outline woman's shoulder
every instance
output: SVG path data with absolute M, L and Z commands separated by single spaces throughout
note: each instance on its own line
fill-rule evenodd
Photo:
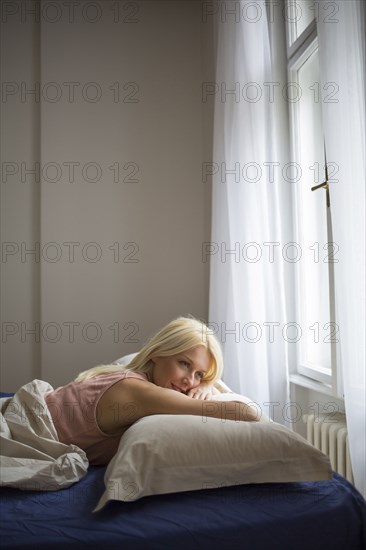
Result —
M 119 372 L 100 374 L 88 379 L 84 381 L 87 385 L 94 386 L 100 388 L 105 387 L 109 387 L 114 385 L 118 382 L 128 379 L 133 379 L 145 381 L 149 381 L 146 374 L 123 369 Z
M 117 378 L 119 374 L 119 376 L 121 379 L 130 378 L 140 379 L 141 380 L 148 381 L 148 377 L 147 374 L 139 372 L 129 370 L 125 369 L 127 370 L 124 370 L 120 373 L 118 373 Z

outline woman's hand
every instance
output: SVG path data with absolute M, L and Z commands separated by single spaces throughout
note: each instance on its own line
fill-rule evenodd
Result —
M 188 391 L 186 395 L 195 399 L 208 400 L 209 400 L 213 399 L 214 391 L 214 387 L 213 385 L 206 382 L 201 382 L 200 385 Z

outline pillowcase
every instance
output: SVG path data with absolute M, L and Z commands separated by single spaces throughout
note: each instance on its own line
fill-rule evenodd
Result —
M 94 511 L 98 511 L 110 500 L 133 501 L 145 496 L 253 483 L 315 481 L 333 478 L 328 457 L 311 445 L 299 435 L 276 422 L 243 422 L 190 415 L 152 415 L 138 420 L 123 434 L 116 454 L 108 465 L 104 478 L 106 489 Z
M 135 353 L 133 353 L 123 356 L 112 363 L 113 364 L 123 365 L 124 366 L 130 363 L 134 358 L 137 354 L 137 352 Z

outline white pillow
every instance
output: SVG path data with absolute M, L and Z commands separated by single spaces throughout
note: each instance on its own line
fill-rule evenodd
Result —
M 125 366 L 125 365 L 129 364 L 132 360 L 137 354 L 137 353 L 138 352 L 127 355 L 126 355 L 114 361 L 112 364 L 116 364 Z
M 148 495 L 171 493 L 253 483 L 313 481 L 333 478 L 328 457 L 309 444 L 300 436 L 277 423 L 259 422 L 242 422 L 190 415 L 152 415 L 141 419 L 134 423 L 123 435 L 117 452 L 108 465 L 104 478 L 106 489 L 94 511 L 100 510 L 109 500 L 132 501 Z

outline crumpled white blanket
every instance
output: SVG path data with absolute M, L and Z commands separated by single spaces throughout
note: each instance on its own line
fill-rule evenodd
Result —
M 19 389 L 14 396 L 0 399 L 0 485 L 13 487 L 25 490 L 33 490 L 52 491 L 68 487 L 83 478 L 86 473 L 89 465 L 85 452 L 75 445 L 67 445 L 60 442 L 43 395 L 54 389 L 46 381 L 34 380 Z

